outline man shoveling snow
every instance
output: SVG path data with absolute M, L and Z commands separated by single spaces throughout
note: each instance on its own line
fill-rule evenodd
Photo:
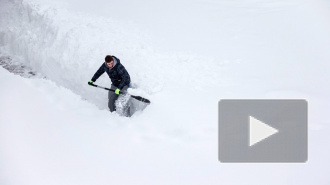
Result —
M 114 56 L 107 55 L 105 58 L 105 61 L 96 72 L 92 78 L 92 79 L 87 83 L 92 84 L 105 72 L 106 72 L 111 80 L 112 84 L 111 85 L 111 89 L 115 91 L 109 91 L 108 96 L 108 106 L 111 112 L 116 111 L 116 105 L 115 103 L 119 96 L 120 92 L 127 92 L 127 90 L 130 84 L 130 76 L 129 74 L 118 58 Z M 125 114 L 129 116 L 130 116 L 129 111 L 129 107 L 128 107 Z

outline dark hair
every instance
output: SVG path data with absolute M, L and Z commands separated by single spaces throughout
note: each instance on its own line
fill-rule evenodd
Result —
M 113 60 L 112 56 L 108 55 L 105 57 L 105 62 L 108 63 L 110 63 L 112 60 L 113 62 Z

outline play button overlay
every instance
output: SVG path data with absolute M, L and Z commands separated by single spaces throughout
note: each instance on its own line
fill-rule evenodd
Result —
M 249 118 L 250 127 L 249 129 L 250 141 L 250 145 L 248 146 L 252 146 L 257 143 L 265 139 L 278 132 L 278 130 L 262 122 L 251 116 Z
M 251 100 L 247 99 L 239 100 L 226 99 L 219 101 L 218 105 L 219 111 L 218 115 L 219 127 L 218 133 L 219 135 L 219 158 L 220 162 L 265 162 L 269 163 L 282 162 L 280 163 L 289 162 L 302 163 L 307 161 L 308 155 L 308 134 L 307 125 L 308 117 L 307 112 L 308 104 L 306 100 L 297 99 L 283 100 Z

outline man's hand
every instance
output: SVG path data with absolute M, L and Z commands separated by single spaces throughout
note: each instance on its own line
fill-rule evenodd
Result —
M 120 89 L 118 88 L 115 90 L 115 94 L 119 95 L 120 91 Z
M 89 84 L 93 84 L 95 82 L 91 80 L 87 83 Z

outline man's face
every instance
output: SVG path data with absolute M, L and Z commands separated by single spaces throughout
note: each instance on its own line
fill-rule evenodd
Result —
M 111 68 L 112 68 L 114 63 L 113 61 L 110 62 L 105 64 L 109 65 L 107 66 Z

